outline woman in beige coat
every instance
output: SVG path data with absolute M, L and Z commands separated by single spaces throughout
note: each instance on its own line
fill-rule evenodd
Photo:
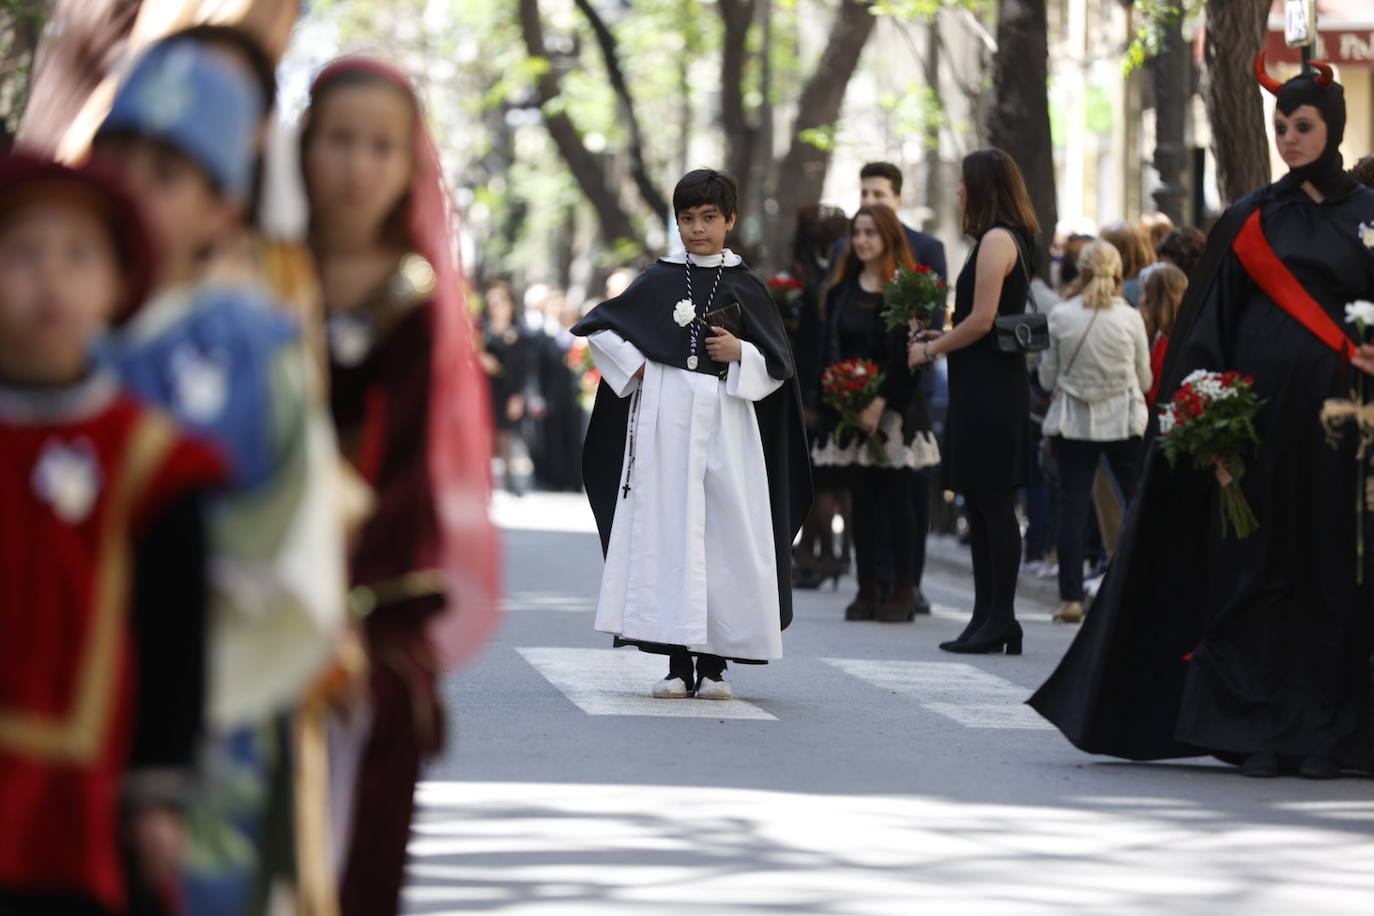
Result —
M 1055 620 L 1075 623 L 1083 618 L 1083 550 L 1085 530 L 1092 501 L 1093 478 L 1101 458 L 1105 456 L 1126 500 L 1130 499 L 1139 470 L 1143 435 L 1149 418 L 1144 394 L 1152 384 L 1148 340 L 1141 315 L 1122 298 L 1122 261 L 1116 247 L 1098 240 L 1083 247 L 1078 259 L 1079 277 L 1070 299 L 1055 308 L 1049 318 L 1051 346 L 1043 355 L 1039 371 L 1040 383 L 1052 396 L 1043 427 L 1045 436 L 1053 441 L 1060 473 L 1058 535 L 1060 608 Z

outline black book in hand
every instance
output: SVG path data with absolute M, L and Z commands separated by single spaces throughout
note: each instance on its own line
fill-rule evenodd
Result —
M 744 339 L 744 330 L 741 305 L 735 302 L 716 310 L 705 313 L 703 319 L 708 327 L 720 327 L 739 339 Z

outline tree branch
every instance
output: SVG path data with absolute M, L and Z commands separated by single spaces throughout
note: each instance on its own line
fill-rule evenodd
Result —
M 635 105 L 627 85 L 619 59 L 618 43 L 614 35 L 589 0 L 575 0 L 576 7 L 584 14 L 593 30 L 605 64 L 610 82 L 618 98 L 630 135 L 631 170 L 640 197 L 657 218 L 661 218 L 668 212 L 668 205 L 662 193 L 650 176 L 646 164 L 643 139 Z
M 789 148 L 777 168 L 776 197 L 778 208 L 770 229 L 770 237 L 777 238 L 780 232 L 790 232 L 802 206 L 819 202 L 831 156 L 830 150 L 820 148 L 802 137 L 809 130 L 830 127 L 836 123 L 848 84 L 855 71 L 865 45 L 874 28 L 876 17 L 871 14 L 869 0 L 840 0 L 830 31 L 829 42 L 819 62 L 803 88 L 792 130 Z
M 560 76 L 550 66 L 536 78 L 535 85 L 545 125 L 559 152 L 597 214 L 603 237 L 608 242 L 636 238 L 632 224 L 596 157 L 586 147 L 582 137 L 566 113 L 555 105 L 561 94 Z M 523 40 L 530 58 L 548 60 L 538 0 L 519 0 L 519 16 Z

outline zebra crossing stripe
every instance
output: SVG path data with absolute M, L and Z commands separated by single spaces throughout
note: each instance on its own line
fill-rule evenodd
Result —
M 876 687 L 910 697 L 921 707 L 969 728 L 1042 730 L 1054 728 L 1024 703 L 1031 691 L 967 663 L 828 658 L 823 661 Z

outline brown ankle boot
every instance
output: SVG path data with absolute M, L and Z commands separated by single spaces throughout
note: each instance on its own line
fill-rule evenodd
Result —
M 917 608 L 917 602 L 913 577 L 909 575 L 899 575 L 890 596 L 879 605 L 876 612 L 876 619 L 883 622 L 909 622 L 914 620 Z
M 876 575 L 861 572 L 858 577 L 859 583 L 859 590 L 853 602 L 846 608 L 845 619 L 850 621 L 865 620 L 873 620 L 879 601 Z

